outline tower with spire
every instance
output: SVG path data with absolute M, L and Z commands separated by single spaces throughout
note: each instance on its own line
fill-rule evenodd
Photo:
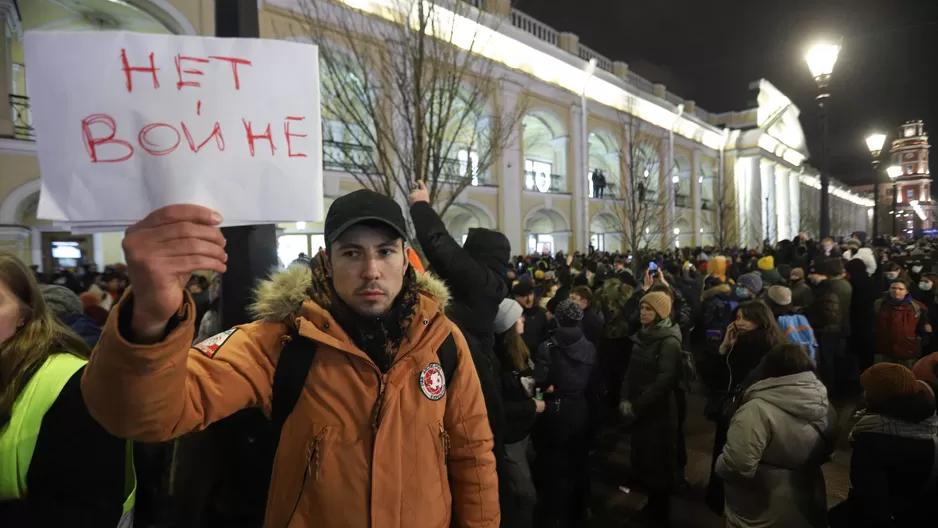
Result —
M 907 122 L 899 128 L 897 137 L 893 142 L 890 150 L 891 164 L 901 168 L 901 174 L 893 182 L 896 207 L 893 214 L 898 214 L 898 229 L 908 234 L 918 234 L 925 230 L 934 229 L 935 206 L 931 197 L 931 178 L 929 166 L 929 148 L 928 137 L 921 120 Z

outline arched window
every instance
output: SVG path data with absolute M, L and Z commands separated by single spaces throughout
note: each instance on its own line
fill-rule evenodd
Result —
M 619 159 L 619 149 L 616 137 L 611 133 L 602 129 L 597 129 L 589 134 L 589 170 L 587 176 L 587 186 L 589 198 L 614 198 L 622 196 L 619 181 L 620 164 Z
M 691 173 L 691 166 L 688 158 L 682 155 L 677 155 L 674 160 L 674 164 L 672 168 L 672 183 L 674 184 L 675 204 L 677 207 L 688 208 L 692 207 L 691 198 L 691 183 L 690 179 Z
M 563 123 L 553 114 L 545 110 L 532 110 L 522 119 L 524 157 L 525 189 L 545 193 L 567 193 L 567 185 L 565 179 L 567 138 Z
M 653 202 L 657 202 L 659 197 L 658 189 L 661 172 L 661 159 L 657 150 L 651 145 L 647 143 L 640 143 L 632 154 L 635 156 L 632 166 L 640 179 L 638 184 L 644 191 L 646 201 Z
M 346 172 L 373 173 L 377 170 L 377 162 L 373 139 L 376 135 L 372 118 L 372 109 L 376 103 L 373 91 L 366 81 L 366 77 L 359 66 L 348 56 L 333 49 L 321 55 L 320 68 L 320 85 L 323 138 L 323 163 L 325 169 Z

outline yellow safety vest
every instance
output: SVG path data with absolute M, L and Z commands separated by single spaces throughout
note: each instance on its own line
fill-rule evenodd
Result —
M 27 497 L 27 475 L 40 431 L 43 419 L 71 377 L 88 362 L 70 353 L 58 353 L 50 356 L 36 372 L 20 393 L 13 405 L 10 421 L 4 428 L 0 429 L 0 500 L 17 500 Z M 133 506 L 135 501 L 136 482 L 132 454 L 132 442 L 126 441 L 125 499 L 122 512 L 127 513 Z

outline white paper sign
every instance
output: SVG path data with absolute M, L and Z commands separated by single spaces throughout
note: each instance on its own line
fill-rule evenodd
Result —
M 322 156 L 317 48 L 310 44 L 273 40 L 216 38 L 139 34 L 127 32 L 32 32 L 25 34 L 25 54 L 42 183 L 38 216 L 70 225 L 120 226 L 134 223 L 161 206 L 177 203 L 194 203 L 217 209 L 229 224 L 240 224 L 321 220 L 323 216 Z

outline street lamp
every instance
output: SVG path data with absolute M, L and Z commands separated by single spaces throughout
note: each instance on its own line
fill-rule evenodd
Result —
M 866 144 L 872 156 L 872 161 L 874 181 L 873 187 L 874 198 L 872 235 L 874 240 L 878 237 L 879 199 L 879 183 L 880 177 L 878 171 L 878 167 L 880 163 L 879 157 L 886 139 L 886 135 L 878 133 L 870 134 L 866 139 Z
M 892 181 L 893 190 L 892 211 L 892 231 L 895 236 L 897 233 L 897 218 L 899 213 L 898 210 L 898 185 L 895 180 L 902 175 L 902 167 L 895 165 L 887 167 L 887 175 Z
M 819 122 L 821 130 L 822 145 L 821 152 L 821 189 L 820 234 L 821 238 L 829 236 L 830 232 L 829 195 L 829 167 L 828 144 L 828 113 L 827 104 L 830 94 L 827 88 L 840 50 L 840 44 L 817 44 L 810 49 L 805 57 L 810 71 L 818 86 L 819 92 L 817 98 L 819 109 Z

